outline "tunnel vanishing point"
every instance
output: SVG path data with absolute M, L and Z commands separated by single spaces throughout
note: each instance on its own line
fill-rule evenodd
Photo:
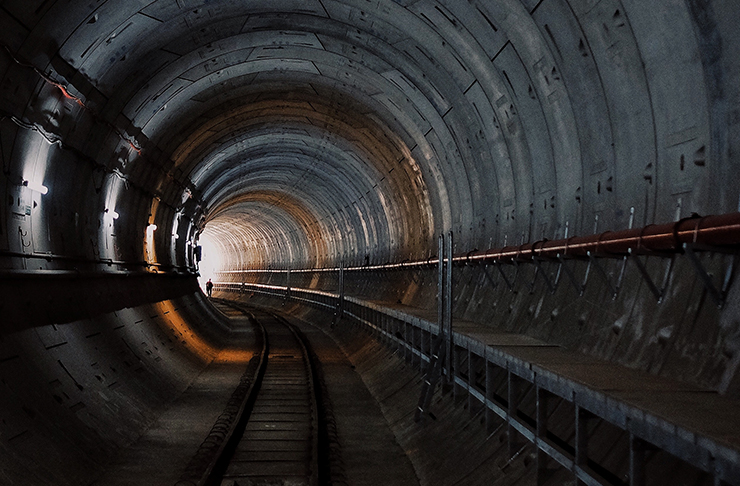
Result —
M 740 232 L 740 2 L 724 0 L 2 0 L 0 12 L 0 485 L 185 484 L 183 472 L 206 438 L 254 351 L 247 319 L 222 303 L 272 310 L 301 325 L 321 362 L 334 421 L 330 484 L 519 485 L 740 485 L 740 285 L 735 284 Z M 219 307 L 200 288 L 210 278 Z

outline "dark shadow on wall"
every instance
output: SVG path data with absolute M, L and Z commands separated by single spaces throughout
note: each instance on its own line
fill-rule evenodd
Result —
M 176 298 L 200 292 L 197 281 L 193 276 L 150 274 L 85 274 L 70 273 L 47 275 L 17 273 L 11 277 L 3 276 L 0 280 L 0 313 L 3 322 L 0 328 L 0 335 L 5 335 L 25 329 L 52 324 L 61 324 L 86 319 L 125 308 Z

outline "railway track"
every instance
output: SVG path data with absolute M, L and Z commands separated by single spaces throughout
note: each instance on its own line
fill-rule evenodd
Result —
M 243 308 L 227 301 L 217 301 L 216 305 L 229 315 L 239 312 L 246 314 L 255 328 L 261 350 L 250 362 L 228 405 L 176 486 L 252 486 L 263 485 L 318 486 L 327 484 L 330 468 L 324 410 L 322 406 L 322 390 L 318 364 L 306 339 L 297 328 L 278 315 L 262 310 Z

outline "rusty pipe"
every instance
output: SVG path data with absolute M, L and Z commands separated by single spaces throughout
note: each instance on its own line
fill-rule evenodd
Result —
M 542 240 L 517 246 L 511 246 L 483 251 L 475 251 L 453 257 L 453 263 L 462 264 L 525 261 L 530 261 L 534 258 L 550 259 L 565 258 L 584 258 L 590 254 L 597 257 L 618 257 L 627 256 L 631 249 L 633 254 L 650 255 L 669 255 L 682 252 L 684 243 L 692 244 L 698 249 L 710 249 L 715 248 L 729 250 L 740 249 L 740 213 L 729 213 L 720 215 L 706 216 L 694 216 L 670 223 L 618 231 L 608 231 L 592 235 L 556 240 Z M 372 271 L 419 268 L 437 265 L 435 256 L 423 260 L 344 268 L 345 271 Z M 262 273 L 285 272 L 286 270 L 253 269 L 218 272 L 223 274 L 234 273 Z M 339 268 L 292 269 L 296 273 L 333 272 Z
M 699 248 L 740 248 L 740 213 L 726 214 L 702 217 L 698 216 L 682 219 L 676 222 L 619 231 L 609 231 L 592 235 L 556 240 L 547 240 L 473 253 L 465 256 L 456 257 L 455 261 L 468 263 L 502 261 L 521 261 L 535 258 L 554 259 L 560 256 L 567 258 L 586 257 L 589 253 L 595 256 L 610 257 L 626 256 L 631 249 L 634 254 L 657 255 L 681 252 L 685 243 L 691 244 Z

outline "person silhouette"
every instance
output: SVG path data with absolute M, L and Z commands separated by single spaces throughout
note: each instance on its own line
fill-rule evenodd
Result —
M 212 296 L 213 284 L 211 280 L 212 279 L 209 279 L 206 284 L 206 288 L 207 296 L 210 298 Z

